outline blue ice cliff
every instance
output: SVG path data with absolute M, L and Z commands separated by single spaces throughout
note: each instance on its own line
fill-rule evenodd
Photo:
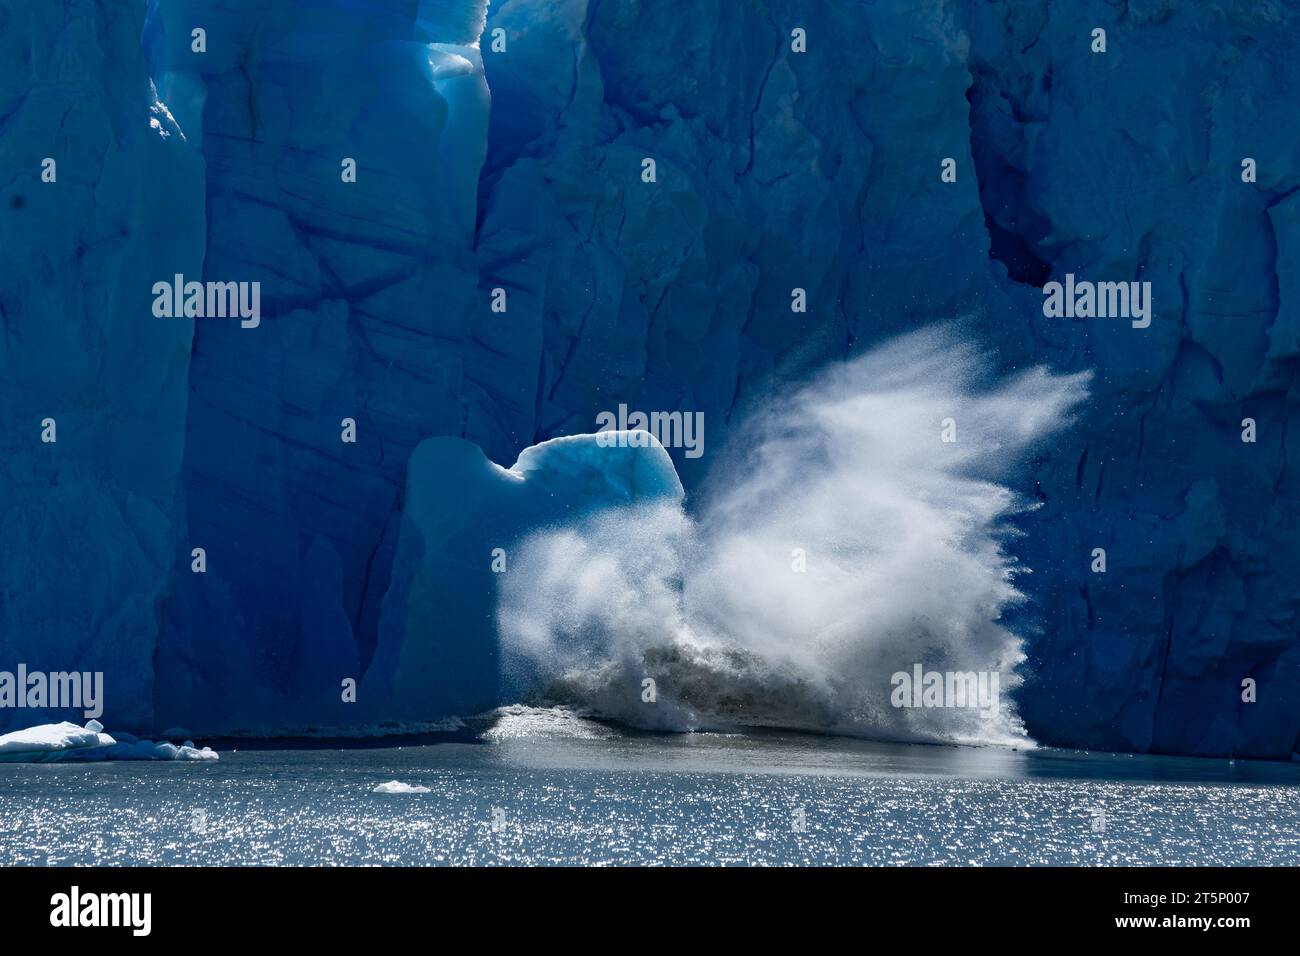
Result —
M 184 514 L 179 502 L 190 392 L 194 321 L 182 318 L 166 323 L 143 322 L 151 313 L 150 285 L 163 274 L 201 272 L 204 254 L 204 162 L 153 90 L 139 39 L 145 16 L 142 4 L 102 5 L 76 2 L 36 3 L 5 2 L 0 7 L 0 299 L 0 539 L 0 670 L 13 671 L 20 662 L 35 671 L 104 671 L 113 688 L 113 720 L 124 726 L 149 726 L 154 719 L 155 661 L 182 545 Z M 0 708 L 0 731 L 37 722 L 39 714 Z
M 899 367 L 931 370 L 965 441 L 982 434 L 970 410 L 984 407 L 1018 437 L 998 469 L 915 458 L 903 431 L 853 431 L 909 450 L 849 462 L 885 476 L 861 490 L 901 488 L 887 461 L 911 460 L 926 478 L 995 483 L 1007 496 L 961 496 L 962 507 L 1016 526 L 991 557 L 992 529 L 960 541 L 1014 578 L 1014 596 L 974 572 L 958 619 L 997 624 L 973 642 L 930 641 L 928 648 L 984 647 L 994 668 L 1014 668 L 1016 721 L 1042 743 L 1126 750 L 1287 758 L 1300 738 L 1300 432 L 1289 428 L 1300 348 L 1300 132 L 1290 108 L 1300 90 L 1300 13 L 1276 2 L 879 3 L 706 0 L 690 8 L 635 0 L 251 0 L 0 0 L 0 442 L 0 670 L 104 670 L 108 720 L 129 730 L 257 730 L 438 717 L 504 701 L 501 611 L 529 610 L 513 558 L 571 555 L 610 521 L 645 545 L 616 567 L 668 545 L 640 520 L 654 507 L 700 525 L 714 565 L 738 573 L 770 559 L 729 545 L 763 540 L 787 563 L 794 546 L 775 519 L 756 538 L 724 520 L 719 490 L 767 467 L 746 430 L 838 367 L 877 367 L 901 334 L 955 319 L 955 340 L 983 355 L 957 386 L 931 340 Z M 686 638 L 655 663 L 662 684 L 726 671 L 742 708 L 780 686 L 800 723 L 822 722 L 847 690 L 831 667 L 809 685 L 796 655 L 710 656 L 703 614 L 688 615 Z M 1046 317 L 1042 287 L 1067 277 L 1152 283 L 1150 326 L 1115 317 Z M 618 406 L 704 416 L 705 454 L 577 439 Z M 172 280 L 261 283 L 261 322 L 153 315 L 151 286 Z M 927 607 L 928 593 L 887 608 L 835 586 L 846 605 L 815 636 L 866 682 L 912 662 L 875 660 L 833 632 L 836 621 L 900 623 L 900 607 Z M 1024 423 L 990 395 L 1048 400 L 1060 421 Z M 688 605 L 739 607 L 733 591 L 702 593 L 699 579 L 669 582 Z M 909 414 L 886 386 L 828 405 Z M 578 698 L 594 685 L 550 672 L 564 648 L 528 664 Z M 75 713 L 0 708 L 0 731 Z M 854 542 L 864 561 L 832 567 L 887 570 L 878 535 Z M 942 554 L 910 578 L 922 588 L 926 567 L 967 568 L 960 555 Z M 547 605 L 560 633 L 590 619 Z M 344 680 L 357 680 L 357 704 L 342 702 Z M 757 488 L 767 514 L 787 507 Z

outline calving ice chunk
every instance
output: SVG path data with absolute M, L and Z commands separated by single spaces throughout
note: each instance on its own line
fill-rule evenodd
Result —
M 152 291 L 154 296 L 153 313 L 156 317 L 181 317 L 216 318 L 239 317 L 242 328 L 256 328 L 260 323 L 260 281 L 220 281 L 185 281 L 182 273 L 177 273 L 172 282 L 160 281 L 153 284 Z
M 148 936 L 151 931 L 151 893 L 82 893 L 78 885 L 73 885 L 68 893 L 56 893 L 51 898 L 50 925 L 60 928 L 95 927 L 129 927 L 136 937 Z
M 1043 288 L 1044 297 L 1043 314 L 1050 318 L 1108 318 L 1115 317 L 1131 319 L 1133 328 L 1147 328 L 1151 321 L 1151 285 L 1150 281 L 1108 282 L 1076 281 L 1073 273 L 1067 273 L 1064 284 L 1056 281 L 1048 282 Z

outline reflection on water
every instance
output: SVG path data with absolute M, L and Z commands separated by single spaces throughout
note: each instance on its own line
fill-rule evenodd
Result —
M 132 763 L 77 765 L 0 765 L 0 863 L 245 864 L 794 864 L 1300 864 L 1300 767 L 1295 764 L 891 744 L 783 733 L 672 735 L 632 734 L 560 711 L 510 708 L 454 734 L 377 748 L 316 741 L 313 749 L 284 749 L 286 742 L 224 741 L 216 764 Z M 429 793 L 375 794 L 375 785 L 391 780 L 429 788 Z

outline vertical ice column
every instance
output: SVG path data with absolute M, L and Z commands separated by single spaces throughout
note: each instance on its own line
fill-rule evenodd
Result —
M 204 280 L 260 282 L 263 316 L 256 329 L 213 318 L 197 322 L 183 481 L 191 541 L 207 550 L 207 573 L 184 576 L 160 666 L 166 685 L 160 708 L 178 723 L 252 726 L 351 721 L 339 687 L 345 678 L 359 678 L 374 648 L 379 606 L 387 587 L 410 452 L 425 436 L 462 431 L 461 375 L 477 284 L 473 247 L 476 186 L 486 147 L 488 94 L 476 48 L 486 3 L 206 0 L 158 5 L 144 39 L 160 88 L 170 92 L 181 124 L 193 126 L 208 163 L 208 247 Z
M 198 273 L 204 250 L 203 163 L 153 92 L 139 42 L 145 7 L 143 0 L 98 4 L 66 0 L 6 4 L 0 12 L 0 408 L 0 669 L 104 671 L 105 708 L 119 727 L 151 723 L 153 672 L 162 602 L 183 556 L 176 525 L 176 493 L 183 446 L 192 319 L 153 316 L 151 283 L 179 272 Z M 79 711 L 34 712 L 0 709 L 0 730 L 63 716 L 81 722 Z

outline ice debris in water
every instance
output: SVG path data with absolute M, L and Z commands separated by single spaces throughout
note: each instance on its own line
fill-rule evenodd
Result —
M 395 780 L 376 785 L 372 792 L 386 794 L 397 794 L 430 793 L 431 789 L 421 785 L 411 785 Z
M 84 727 L 68 722 L 40 725 L 0 736 L 0 762 L 49 762 L 67 760 L 218 760 L 218 754 L 209 747 L 198 748 L 189 739 L 179 746 L 166 741 L 156 742 L 120 732 L 115 735 L 104 734 L 102 723 L 91 719 Z

